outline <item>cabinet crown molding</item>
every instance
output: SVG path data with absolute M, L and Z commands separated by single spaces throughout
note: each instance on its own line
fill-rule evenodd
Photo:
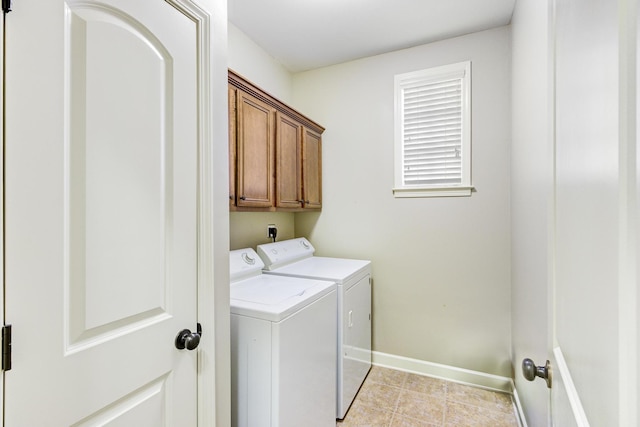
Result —
M 294 118 L 295 119 L 306 127 L 320 134 L 324 132 L 325 128 L 298 111 L 283 103 L 278 101 L 277 98 L 262 90 L 245 78 L 228 68 L 228 82 L 233 86 L 271 106 L 281 113 Z

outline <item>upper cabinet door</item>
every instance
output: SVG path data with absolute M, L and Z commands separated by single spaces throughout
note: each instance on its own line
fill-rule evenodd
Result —
M 237 183 L 236 203 L 238 207 L 271 207 L 274 203 L 273 191 L 274 173 L 273 167 L 274 163 L 274 122 L 275 110 L 269 105 L 250 95 L 238 90 L 237 95 L 237 165 Z
M 321 135 L 310 129 L 305 128 L 303 133 L 302 146 L 303 160 L 302 164 L 304 209 L 320 209 L 322 206 L 322 175 L 321 154 L 322 150 L 321 139 Z
M 276 207 L 287 208 L 298 208 L 302 207 L 302 155 L 301 151 L 302 143 L 302 125 L 296 121 L 278 112 L 277 114 L 276 139 Z

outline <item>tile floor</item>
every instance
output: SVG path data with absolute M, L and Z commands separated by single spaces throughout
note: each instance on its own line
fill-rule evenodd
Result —
M 519 427 L 510 395 L 409 373 L 373 366 L 344 420 L 337 422 L 337 427 L 430 427 L 434 426 L 451 427 Z

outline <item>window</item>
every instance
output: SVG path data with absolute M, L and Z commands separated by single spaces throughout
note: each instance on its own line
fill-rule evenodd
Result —
M 465 62 L 397 75 L 395 77 L 395 180 L 394 197 L 469 196 L 471 193 L 470 92 L 471 62 Z

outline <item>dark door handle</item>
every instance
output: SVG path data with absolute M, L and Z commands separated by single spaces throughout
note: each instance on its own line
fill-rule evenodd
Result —
M 551 370 L 550 363 L 547 359 L 545 366 L 536 366 L 534 362 L 531 359 L 527 358 L 523 360 L 522 365 L 523 376 L 529 381 L 533 381 L 537 377 L 543 378 L 546 381 L 548 388 L 551 388 Z
M 188 329 L 184 329 L 178 333 L 175 339 L 175 345 L 177 349 L 181 350 L 186 348 L 188 350 L 193 350 L 197 348 L 199 344 L 202 334 L 202 329 L 200 323 L 197 323 L 197 330 L 194 334 Z

